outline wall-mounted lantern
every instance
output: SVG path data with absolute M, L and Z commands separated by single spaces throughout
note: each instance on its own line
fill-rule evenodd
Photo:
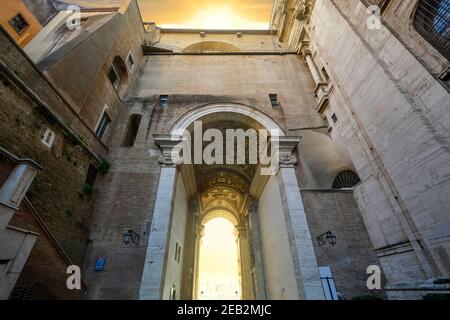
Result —
M 321 247 L 327 244 L 328 243 L 332 245 L 332 246 L 336 245 L 337 241 L 337 239 L 335 235 L 330 231 L 327 232 L 317 237 L 318 242 L 320 247 Z
M 136 245 L 138 245 L 139 244 L 140 236 L 139 234 L 130 229 L 131 230 L 129 230 L 123 234 L 123 241 L 125 245 L 132 243 Z

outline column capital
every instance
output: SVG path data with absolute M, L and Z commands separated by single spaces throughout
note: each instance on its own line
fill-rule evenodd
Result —
M 301 140 L 301 137 L 278 137 L 278 149 L 279 163 L 280 167 L 292 167 L 298 164 L 298 160 L 295 154 L 296 149 Z
M 197 240 L 201 240 L 204 236 L 205 230 L 205 226 L 203 225 L 199 226 L 197 226 L 196 230 L 196 234 Z
M 197 216 L 201 215 L 200 214 L 200 210 L 199 201 L 196 195 L 192 197 L 188 200 L 188 206 L 190 213 L 194 214 Z
M 259 201 L 255 199 L 252 199 L 250 203 L 250 208 L 249 213 L 252 214 L 256 214 L 258 209 L 259 203 Z
M 246 227 L 245 226 L 237 225 L 239 226 L 235 226 L 234 234 L 237 239 L 247 239 L 248 237 L 248 232 Z
M 164 166 L 173 167 L 177 165 L 177 164 L 173 156 L 177 154 L 177 147 L 178 149 L 183 141 L 183 136 L 170 135 L 160 134 L 154 134 L 153 137 L 155 143 L 161 151 L 161 154 L 159 158 L 159 163 Z
M 308 40 L 303 40 L 300 42 L 299 53 L 301 58 L 305 60 L 307 56 L 312 56 L 312 53 L 310 49 L 310 41 Z

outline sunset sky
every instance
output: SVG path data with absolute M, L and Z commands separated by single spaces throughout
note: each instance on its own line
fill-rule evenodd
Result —
M 268 29 L 273 0 L 138 0 L 144 21 L 149 21 L 156 22 L 159 26 L 168 27 L 193 28 L 242 29 Z M 122 0 L 69 0 L 68 2 L 76 3 L 86 6 L 119 6 Z

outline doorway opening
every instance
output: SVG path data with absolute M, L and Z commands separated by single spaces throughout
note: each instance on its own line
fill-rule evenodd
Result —
M 240 300 L 242 295 L 241 292 L 241 284 L 239 272 L 239 258 L 236 237 L 235 226 L 226 218 L 219 217 L 211 220 L 204 225 L 204 236 L 200 248 L 199 265 L 198 288 L 198 300 Z

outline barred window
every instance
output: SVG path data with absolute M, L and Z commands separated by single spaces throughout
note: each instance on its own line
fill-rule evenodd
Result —
M 417 32 L 423 37 L 448 60 L 450 60 L 450 0 L 420 0 L 418 6 L 414 19 L 414 26 Z
M 340 172 L 336 177 L 333 183 L 332 189 L 342 189 L 351 188 L 353 187 L 361 181 L 358 175 L 354 172 L 350 170 L 347 170 Z
M 20 286 L 16 286 L 12 291 L 9 298 L 11 300 L 32 300 L 33 298 L 36 294 L 36 289 L 34 285 L 32 286 L 24 287 Z

